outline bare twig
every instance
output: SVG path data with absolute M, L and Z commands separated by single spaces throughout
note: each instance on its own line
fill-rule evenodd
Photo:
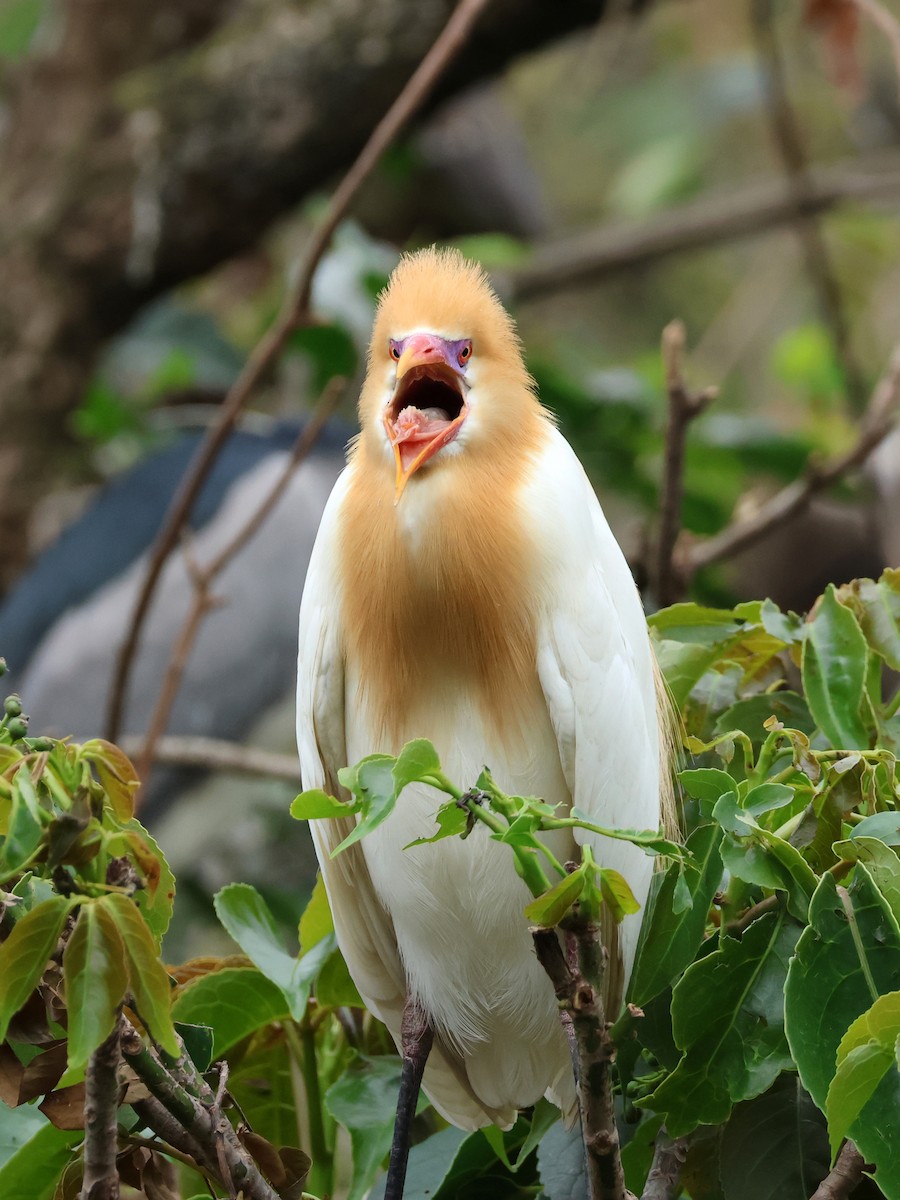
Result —
M 271 752 L 220 739 L 174 735 L 166 735 L 157 739 L 153 753 L 154 763 L 178 766 L 193 767 L 270 777 L 296 783 L 298 779 L 298 766 L 296 756 Z M 118 743 L 127 755 L 136 757 L 142 750 L 146 739 L 144 735 L 125 735 Z
M 84 1175 L 80 1200 L 119 1200 L 120 1190 L 116 1161 L 117 1151 L 117 1118 L 120 1092 L 118 1077 L 120 1050 L 121 1027 L 118 1018 L 113 1033 L 90 1055 L 85 1080 L 85 1126 Z
M 671 1139 L 663 1126 L 657 1135 L 651 1167 L 640 1200 L 672 1200 L 678 1190 L 687 1152 L 688 1141 L 686 1137 Z
M 798 207 L 806 216 L 823 213 L 846 201 L 856 202 L 896 197 L 900 190 L 900 171 L 883 168 L 880 162 L 871 169 L 861 169 L 858 161 L 808 172 L 808 188 L 801 203 L 782 179 L 758 181 L 739 188 L 723 188 L 639 222 L 614 222 L 537 244 L 526 262 L 498 281 L 506 298 L 522 299 L 594 281 L 673 254 L 759 234 L 797 219 Z
M 753 30 L 762 69 L 772 136 L 783 164 L 797 214 L 796 227 L 805 258 L 807 271 L 817 293 L 822 315 L 830 329 L 835 352 L 842 369 L 851 412 L 860 413 L 865 404 L 866 386 L 852 348 L 843 302 L 829 252 L 817 219 L 807 211 L 810 189 L 807 160 L 798 120 L 788 90 L 782 57 L 774 24 L 772 0 L 752 0 L 751 9 Z
M 885 371 L 872 393 L 854 445 L 845 453 L 823 463 L 810 462 L 803 477 L 788 485 L 764 503 L 750 516 L 736 520 L 715 536 L 676 548 L 676 564 L 685 578 L 702 568 L 732 556 L 768 535 L 774 529 L 801 514 L 815 495 L 842 479 L 864 463 L 895 425 L 900 404 L 900 344 L 897 345 Z
M 866 1164 L 865 1160 L 853 1142 L 848 1140 L 844 1142 L 834 1167 L 812 1195 L 811 1200 L 843 1200 L 850 1195 L 860 1181 Z
M 319 262 L 358 191 L 395 137 L 419 110 L 468 37 L 490 0 L 461 0 L 444 29 L 378 125 L 332 197 L 329 207 L 310 245 L 294 286 L 289 290 L 274 323 L 258 343 L 224 401 L 219 421 L 209 430 L 185 474 L 152 547 L 145 577 L 131 617 L 129 628 L 117 658 L 107 714 L 108 736 L 114 741 L 120 730 L 129 678 L 144 623 L 164 565 L 172 553 L 201 488 L 248 397 L 279 356 L 290 334 L 297 328 L 312 321 L 309 304 L 313 276 Z
M 189 568 L 194 588 L 193 600 L 175 643 L 157 702 L 151 717 L 144 745 L 136 765 L 140 778 L 146 783 L 152 767 L 156 742 L 165 731 L 192 647 L 207 612 L 218 603 L 211 590 L 214 580 L 255 534 L 280 500 L 298 467 L 310 452 L 337 404 L 345 382 L 342 378 L 336 378 L 329 383 L 313 415 L 303 429 L 285 466 L 266 496 L 244 524 L 210 562 L 202 567 L 189 562 Z
M 672 603 L 681 589 L 674 567 L 673 556 L 681 524 L 684 456 L 687 433 L 690 423 L 705 410 L 718 394 L 716 387 L 708 387 L 697 393 L 690 392 L 684 382 L 682 364 L 686 337 L 684 324 L 677 320 L 669 323 L 663 330 L 661 345 L 665 374 L 669 413 L 665 458 L 660 504 L 660 522 L 656 550 L 656 561 L 653 580 L 656 601 L 661 607 Z
M 894 59 L 895 67 L 898 77 L 898 89 L 900 89 L 900 21 L 883 5 L 877 0 L 853 0 L 857 7 L 865 14 L 887 39 Z

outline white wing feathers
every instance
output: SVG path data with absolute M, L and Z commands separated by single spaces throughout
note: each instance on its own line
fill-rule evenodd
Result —
M 561 763 L 574 806 L 597 824 L 617 827 L 658 828 L 660 799 L 657 703 L 650 646 L 639 596 L 626 562 L 578 460 L 561 435 L 554 433 L 550 447 L 541 459 L 533 486 L 529 490 L 529 507 L 556 560 L 545 595 L 538 641 L 538 673 L 557 740 Z M 638 849 L 625 842 L 576 832 L 577 841 L 590 844 L 599 863 L 621 872 L 643 907 L 650 885 L 652 861 Z M 619 994 L 631 967 L 641 919 L 640 913 L 625 921 L 619 934 L 624 979 L 610 980 L 612 996 Z M 614 941 L 614 928 L 608 922 L 605 931 L 608 941 Z M 615 966 L 615 946 L 610 944 L 611 966 Z

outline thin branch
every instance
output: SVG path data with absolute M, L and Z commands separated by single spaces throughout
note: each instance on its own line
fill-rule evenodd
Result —
M 113 1031 L 90 1056 L 85 1079 L 85 1123 L 84 1174 L 80 1200 L 119 1200 L 120 1192 L 116 1161 L 117 1151 L 117 1118 L 120 1093 L 118 1075 L 120 1052 L 121 1025 L 118 1017 Z
M 716 388 L 708 387 L 697 393 L 690 393 L 684 381 L 682 367 L 686 336 L 683 322 L 677 320 L 669 323 L 663 330 L 661 343 L 669 411 L 664 468 L 660 504 L 660 518 L 653 583 L 656 601 L 661 607 L 673 603 L 681 589 L 674 566 L 674 551 L 681 526 L 684 458 L 688 427 L 719 394 Z
M 834 1167 L 814 1192 L 810 1200 L 843 1200 L 850 1195 L 860 1181 L 866 1164 L 865 1160 L 853 1142 L 848 1140 L 844 1142 Z
M 296 756 L 271 752 L 233 742 L 213 738 L 173 735 L 165 735 L 157 739 L 153 752 L 153 762 L 168 765 L 200 768 L 269 777 L 297 783 L 300 776 Z M 118 743 L 129 757 L 137 757 L 145 744 L 146 736 L 130 734 L 122 737 Z
M 898 76 L 898 90 L 900 90 L 900 21 L 883 5 L 877 0 L 852 0 L 856 5 L 872 22 L 877 27 L 887 40 L 894 59 L 895 69 Z
M 232 429 L 236 417 L 259 382 L 276 361 L 292 331 L 312 321 L 309 304 L 313 276 L 321 258 L 360 187 L 401 130 L 419 110 L 462 47 L 490 0 L 461 0 L 450 19 L 401 92 L 377 126 L 333 196 L 321 224 L 310 245 L 294 286 L 289 290 L 273 324 L 254 349 L 226 398 L 217 424 L 209 430 L 180 483 L 161 528 L 151 548 L 147 570 L 131 616 L 128 631 L 117 658 L 107 714 L 107 735 L 114 741 L 120 731 L 130 675 L 140 640 L 142 630 L 165 563 L 176 545 L 201 488 Z
M 297 469 L 312 449 L 320 433 L 336 408 L 345 380 L 336 377 L 328 384 L 314 413 L 303 429 L 284 468 L 267 494 L 257 508 L 224 547 L 202 568 L 189 562 L 189 569 L 194 587 L 193 600 L 173 648 L 158 699 L 150 720 L 145 742 L 136 765 L 139 777 L 146 782 L 152 768 L 155 744 L 165 731 L 195 639 L 208 611 L 218 603 L 211 590 L 214 580 L 257 532 L 283 495 Z
M 773 894 L 755 904 L 726 924 L 726 931 L 736 936 L 741 934 L 759 917 L 778 908 L 781 902 L 778 894 Z
M 771 531 L 803 513 L 813 497 L 859 468 L 895 426 L 900 405 L 900 343 L 894 350 L 887 368 L 872 393 L 854 445 L 845 453 L 823 463 L 811 460 L 803 477 L 788 485 L 765 502 L 750 516 L 733 522 L 713 537 L 676 547 L 676 563 L 682 575 L 686 578 L 702 568 L 731 557 L 767 536 Z
M 790 191 L 784 179 L 757 181 L 738 188 L 722 188 L 638 222 L 614 222 L 537 244 L 526 262 L 498 281 L 506 297 L 518 300 L 592 282 L 674 254 L 760 234 L 796 219 L 799 211 L 806 215 L 822 214 L 842 203 L 895 198 L 900 191 L 900 173 L 892 168 L 861 169 L 856 160 L 837 167 L 812 170 L 807 174 L 808 187 L 802 202 Z
M 640 1200 L 673 1200 L 679 1189 L 681 1176 L 687 1153 L 688 1141 L 686 1137 L 671 1139 L 663 1126 L 657 1135 L 651 1167 Z
M 783 61 L 774 24 L 772 0 L 752 0 L 751 8 L 753 32 L 762 69 L 771 133 L 781 159 L 795 207 L 797 232 L 803 249 L 807 271 L 817 293 L 822 315 L 830 329 L 836 355 L 843 373 L 851 411 L 858 414 L 864 407 L 866 392 L 865 380 L 856 360 L 851 343 L 844 305 L 828 248 L 816 217 L 806 212 L 810 193 L 809 171 L 799 123 L 788 89 Z

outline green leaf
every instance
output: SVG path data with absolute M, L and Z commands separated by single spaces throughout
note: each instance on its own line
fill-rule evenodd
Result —
M 895 1051 L 900 1035 L 900 990 L 879 997 L 870 1008 L 853 1022 L 842 1039 L 837 1052 L 837 1071 L 829 1088 L 825 1109 L 828 1120 L 831 1151 L 835 1153 L 887 1072 L 898 1068 Z
M 351 977 L 345 959 L 336 945 L 323 964 L 316 981 L 316 999 L 320 1005 L 328 1007 L 340 1007 L 344 1006 L 364 1008 L 364 1003 Z
M 316 881 L 308 903 L 300 919 L 298 932 L 301 949 L 306 952 L 328 935 L 334 932 L 334 925 L 323 877 L 321 872 L 317 872 Z
M 788 728 L 796 729 L 810 736 L 814 732 L 815 724 L 805 699 L 792 691 L 781 690 L 741 699 L 720 714 L 712 728 L 715 735 L 725 733 L 732 729 L 743 729 L 756 744 L 764 741 L 768 733 L 763 724 L 773 717 Z
M 827 1137 L 822 1117 L 794 1073 L 783 1073 L 766 1094 L 736 1106 L 724 1130 L 719 1167 L 725 1200 L 808 1200 L 830 1169 Z
M 648 619 L 649 626 L 664 637 L 682 643 L 690 643 L 717 647 L 730 641 L 741 629 L 741 625 L 731 610 L 704 607 L 692 602 L 684 602 L 674 604 L 651 615 Z
M 543 1193 L 549 1200 L 587 1200 L 587 1190 L 584 1167 L 584 1148 L 578 1123 L 568 1131 L 560 1121 L 551 1128 L 542 1140 L 538 1149 L 538 1161 Z
M 705 673 L 718 660 L 720 647 L 688 643 L 687 644 L 672 640 L 661 640 L 655 643 L 656 656 L 677 710 L 682 709 L 690 693 Z
M 621 922 L 626 915 L 640 911 L 640 905 L 624 877 L 613 869 L 600 867 L 598 873 L 599 877 L 600 891 L 604 901 L 617 922 Z
M 890 846 L 900 846 L 900 812 L 880 812 L 867 817 L 855 826 L 851 834 L 851 840 L 855 841 L 861 838 L 874 838 Z
M 122 825 L 121 849 L 117 846 L 115 853 L 126 853 L 133 857 L 147 885 L 135 892 L 133 899 L 143 915 L 158 945 L 168 929 L 173 914 L 175 891 L 175 878 L 159 845 L 135 817 Z
M 94 900 L 82 903 L 74 929 L 66 946 L 63 959 L 66 1000 L 68 1015 L 68 1069 L 72 1070 L 85 1065 L 90 1055 L 111 1033 L 116 1020 L 118 1007 L 125 997 L 129 982 L 122 939 L 111 914 L 103 902 Z
M 716 803 L 722 795 L 734 791 L 736 785 L 734 779 L 724 771 L 713 768 L 700 768 L 681 771 L 678 776 L 682 786 L 687 794 L 700 802 L 707 817 L 711 816 Z
M 877 583 L 870 579 L 857 579 L 839 590 L 840 600 L 854 611 L 867 642 L 893 670 L 900 671 L 900 569 L 887 569 Z
M 176 1032 L 183 1043 L 185 1051 L 199 1072 L 204 1073 L 210 1068 L 214 1055 L 215 1034 L 213 1029 L 207 1025 L 178 1022 L 175 1026 Z
M 469 813 L 453 799 L 438 808 L 435 817 L 438 828 L 434 834 L 428 837 L 417 838 L 403 848 L 407 849 L 420 845 L 435 843 L 448 837 L 459 836 L 465 832 L 469 819 Z
M 293 1075 L 294 1067 L 284 1031 L 276 1025 L 262 1029 L 251 1039 L 249 1051 L 239 1057 L 229 1076 L 228 1089 L 241 1107 L 251 1118 L 254 1131 L 266 1138 L 276 1146 L 295 1145 L 298 1137 L 298 1116 Z
M 472 1135 L 451 1127 L 442 1130 L 411 1148 L 404 1190 L 404 1200 L 450 1200 L 443 1193 L 442 1185 L 452 1177 L 453 1167 L 461 1147 Z M 370 1200 L 383 1200 L 386 1175 L 376 1182 L 370 1194 Z
M 311 789 L 301 793 L 295 798 L 290 807 L 290 812 L 293 817 L 299 820 L 323 819 L 339 817 L 345 817 L 353 811 L 349 805 L 331 796 L 320 789 Z
M 362 1056 L 357 1063 L 326 1091 L 324 1099 L 326 1110 L 350 1132 L 353 1158 L 353 1173 L 348 1200 L 360 1200 L 368 1192 L 391 1145 L 401 1070 L 400 1060 L 395 1056 Z M 420 1096 L 420 1107 L 428 1103 L 425 1097 Z
M 809 925 L 798 942 L 785 987 L 786 1032 L 801 1079 L 819 1107 L 825 1111 L 841 1041 L 853 1022 L 869 1010 L 878 996 L 900 990 L 900 928 L 884 897 L 873 882 L 866 865 L 860 861 L 856 867 L 850 889 L 838 888 L 831 873 L 824 874 L 809 909 Z M 900 1074 L 886 1073 L 848 1132 L 868 1162 L 877 1164 L 879 1185 L 889 1200 L 900 1199 L 900 1161 L 895 1153 L 900 1136 Z
M 0 946 L 0 980 L 4 981 L 0 993 L 0 1041 L 5 1039 L 10 1020 L 25 1003 L 40 980 L 49 959 L 55 949 L 67 917 L 76 902 L 70 898 L 55 897 L 40 903 L 16 923 L 8 937 Z
M 551 889 L 528 904 L 524 911 L 525 919 L 545 927 L 554 927 L 559 923 L 581 896 L 585 880 L 585 870 L 583 865 L 557 882 Z
M 171 1055 L 178 1056 L 180 1049 L 172 1021 L 169 978 L 159 958 L 153 936 L 140 911 L 133 901 L 121 894 L 111 894 L 97 902 L 111 915 L 120 935 L 124 949 L 130 991 L 134 999 L 138 1013 L 153 1038 Z
M 413 782 L 430 782 L 432 778 L 442 775 L 439 757 L 432 743 L 426 739 L 416 739 L 405 744 L 397 758 L 392 771 L 397 797 L 404 787 Z
M 43 826 L 25 792 L 26 788 L 30 789 L 30 778 L 27 764 L 17 770 L 12 785 L 11 807 L 5 836 L 0 839 L 0 881 L 19 873 L 37 848 L 43 835 Z
M 672 1006 L 673 1035 L 684 1055 L 676 1068 L 644 1102 L 652 1111 L 665 1113 L 668 1132 L 674 1137 L 690 1132 L 700 1124 L 719 1124 L 727 1118 L 734 1103 L 754 1097 L 767 1089 L 782 1070 L 792 1065 L 784 1035 L 781 994 L 789 960 L 800 930 L 778 914 L 767 914 L 752 923 L 739 941 L 725 937 L 719 949 L 688 968 L 674 990 Z
M 714 816 L 727 832 L 720 848 L 723 864 L 729 872 L 745 882 L 786 891 L 789 911 L 799 919 L 805 921 L 809 903 L 817 883 L 817 877 L 796 848 L 773 832 L 759 825 L 751 814 L 740 805 L 735 792 L 721 796 L 714 809 Z M 767 789 L 781 785 L 761 785 Z
M 282 990 L 293 1018 L 299 1021 L 304 1015 L 312 983 L 320 967 L 333 949 L 334 941 L 329 937 L 324 938 L 309 952 L 299 959 L 289 955 L 283 948 L 282 939 L 273 917 L 261 895 L 250 884 L 234 883 L 220 890 L 214 898 L 216 912 L 223 926 L 259 970 Z
M 723 833 L 718 825 L 706 824 L 695 830 L 685 844 L 693 857 L 683 864 L 673 863 L 664 874 L 657 873 L 653 878 L 628 992 L 630 1001 L 641 1008 L 676 979 L 693 960 L 703 940 L 712 900 L 721 883 L 722 867 L 719 851 Z M 676 893 L 681 878 L 687 883 L 693 902 L 689 910 L 675 910 Z
M 226 968 L 198 977 L 180 990 L 172 1006 L 172 1015 L 177 1022 L 207 1025 L 212 1028 L 214 1040 L 212 1055 L 214 1059 L 221 1057 L 239 1041 L 274 1021 L 286 1019 L 291 1013 L 282 990 L 256 968 Z
M 331 853 L 332 858 L 365 836 L 387 819 L 393 810 L 397 797 L 393 774 L 393 767 L 396 760 L 391 756 L 378 754 L 369 756 L 361 761 L 353 770 L 353 790 L 360 803 L 361 817 L 353 831 Z M 344 786 L 351 787 L 343 776 L 340 780 Z
M 851 750 L 869 748 L 869 736 L 861 716 L 867 661 L 867 650 L 865 638 L 853 613 L 837 600 L 834 587 L 829 584 L 814 618 L 809 624 L 802 657 L 802 674 L 805 694 L 815 722 L 835 748 Z
M 116 818 L 122 822 L 127 822 L 134 814 L 134 794 L 141 785 L 136 771 L 130 760 L 118 746 L 102 739 L 95 739 L 82 745 L 81 756 L 93 764 L 102 787 L 106 793 Z
M 62 1131 L 47 1123 L 34 1134 L 0 1169 L 0 1195 L 17 1200 L 50 1200 L 58 1177 L 72 1156 L 72 1148 L 84 1139 L 83 1130 Z

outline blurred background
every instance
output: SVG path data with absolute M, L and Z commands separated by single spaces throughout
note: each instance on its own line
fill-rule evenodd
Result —
M 180 883 L 180 918 L 167 949 L 173 960 L 210 943 L 209 895 L 230 879 L 254 881 L 288 922 L 301 911 L 315 870 L 305 831 L 290 820 L 297 607 L 312 540 L 353 424 L 375 298 L 402 249 L 452 242 L 484 264 L 519 323 L 532 373 L 590 474 L 652 606 L 648 553 L 656 527 L 667 409 L 660 331 L 675 317 L 686 323 L 688 386 L 718 386 L 719 398 L 691 428 L 685 464 L 683 526 L 699 539 L 717 532 L 801 475 L 811 453 L 826 459 L 853 446 L 873 388 L 900 338 L 900 28 L 887 0 L 875 24 L 850 0 L 654 0 L 496 1 L 422 113 L 367 181 L 314 277 L 316 325 L 296 331 L 242 415 L 191 516 L 191 535 L 165 568 L 134 668 L 122 727 L 129 736 L 145 732 L 193 594 L 192 569 L 224 547 L 282 473 L 301 425 L 332 378 L 342 377 L 340 407 L 266 523 L 214 582 L 216 600 L 189 651 L 167 730 L 251 745 L 267 754 L 260 771 L 240 774 L 158 764 L 144 788 L 143 818 L 165 849 Z M 188 462 L 250 352 L 271 322 L 332 190 L 442 28 L 453 5 L 441 0 L 0 0 L 0 647 L 37 733 L 103 735 L 112 669 L 154 535 Z M 693 576 L 688 594 L 712 605 L 763 595 L 803 612 L 826 585 L 900 564 L 900 437 L 895 433 L 857 470 L 755 546 Z

